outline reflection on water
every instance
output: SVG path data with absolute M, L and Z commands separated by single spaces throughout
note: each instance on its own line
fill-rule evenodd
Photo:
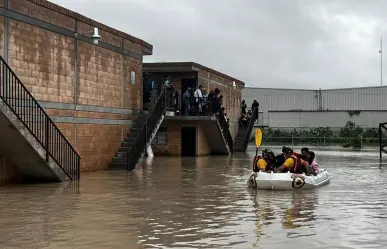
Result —
M 345 152 L 317 152 L 319 162 L 333 174 L 331 184 L 317 190 L 296 192 L 288 191 L 280 192 L 248 190 L 246 183 L 254 151 L 244 154 L 236 154 L 232 157 L 164 158 L 156 157 L 152 160 L 145 161 L 133 172 L 102 172 L 83 175 L 80 183 L 51 184 L 27 186 L 14 186 L 0 189 L 0 208 L 2 212 L 0 222 L 0 248 L 266 248 L 381 248 L 387 246 L 387 242 L 383 233 L 387 226 L 386 192 L 387 168 L 379 169 L 377 154 Z

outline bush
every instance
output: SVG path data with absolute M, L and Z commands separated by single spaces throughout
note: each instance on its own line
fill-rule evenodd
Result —
M 336 137 L 330 127 L 322 127 L 299 130 L 295 129 L 289 130 L 284 130 L 269 128 L 262 128 L 263 140 L 272 144 L 282 145 L 291 143 L 299 145 L 310 144 L 322 145 L 341 144 L 347 148 L 362 148 L 362 143 L 375 144 L 379 143 L 379 132 L 377 128 L 364 129 L 357 125 L 353 121 L 348 121 L 344 127 L 340 129 L 340 134 Z M 252 136 L 250 141 L 254 141 L 254 136 Z M 387 133 L 382 136 L 387 138 Z

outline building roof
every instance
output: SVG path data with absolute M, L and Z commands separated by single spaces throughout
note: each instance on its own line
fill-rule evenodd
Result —
M 359 87 L 355 87 L 349 88 L 351 87 L 345 88 L 337 88 L 319 89 L 306 89 L 288 88 L 276 88 L 258 87 L 254 87 L 248 86 L 244 88 L 248 91 L 248 89 L 257 90 L 277 90 L 296 91 L 319 91 L 319 90 L 324 91 L 328 91 L 347 90 L 352 90 L 363 89 L 367 89 L 386 88 L 387 86 L 375 86 Z
M 154 68 L 161 68 L 165 69 L 161 71 L 165 71 L 163 72 L 171 71 L 197 71 L 198 68 L 219 76 L 220 76 L 229 80 L 234 81 L 244 87 L 245 83 L 242 81 L 220 72 L 202 65 L 198 63 L 192 62 L 157 62 L 155 63 L 144 63 L 143 65 L 144 69 L 142 70 L 146 71 L 150 71 Z
M 133 42 L 141 45 L 147 49 L 147 54 L 152 54 L 153 46 L 150 44 L 140 39 L 128 34 L 118 30 L 110 27 L 104 24 L 98 22 L 82 15 L 78 13 L 65 8 L 54 3 L 50 2 L 46 0 L 28 0 L 28 1 L 51 10 L 55 11 L 59 13 L 70 17 L 100 29 L 118 36 L 125 39 L 129 40 Z

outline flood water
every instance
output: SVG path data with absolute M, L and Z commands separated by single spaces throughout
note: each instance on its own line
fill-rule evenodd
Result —
M 103 172 L 83 174 L 79 186 L 73 183 L 26 186 L 16 186 L 0 188 L 0 248 L 91 248 L 95 249 L 118 248 L 301 248 L 387 248 L 387 240 L 385 233 L 387 226 L 387 167 L 380 169 L 376 152 L 357 152 L 315 151 L 320 163 L 332 173 L 331 184 L 316 190 L 295 192 L 258 191 L 247 188 L 246 180 L 250 173 L 251 160 L 255 153 L 252 149 L 245 154 L 235 154 L 232 159 L 227 157 L 179 158 L 156 158 L 151 162 L 144 162 L 133 172 Z

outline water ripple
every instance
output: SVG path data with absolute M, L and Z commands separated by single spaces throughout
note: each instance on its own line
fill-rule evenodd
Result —
M 386 227 L 387 211 L 387 170 L 379 168 L 373 152 L 359 152 L 317 151 L 319 161 L 333 174 L 331 184 L 320 189 L 310 191 L 290 192 L 255 191 L 246 187 L 246 178 L 250 171 L 251 160 L 254 155 L 254 151 L 246 154 L 235 154 L 233 158 L 221 157 L 204 157 L 195 159 L 165 158 L 156 158 L 149 166 L 145 162 L 132 172 L 106 172 L 92 173 L 84 175 L 79 185 L 72 183 L 24 186 L 14 186 L 0 189 L 0 208 L 2 212 L 0 223 L 0 248 L 187 248 L 322 248 L 382 248 L 387 246 L 387 239 L 382 235 Z

